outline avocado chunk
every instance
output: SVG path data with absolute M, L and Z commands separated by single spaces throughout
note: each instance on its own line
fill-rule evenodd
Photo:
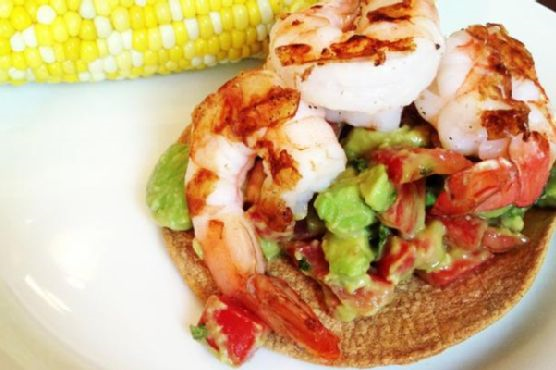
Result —
M 369 244 L 369 234 L 364 230 L 350 237 L 342 237 L 328 232 L 324 239 L 322 246 L 326 260 L 329 262 L 329 273 L 327 280 L 332 281 L 346 287 L 349 291 L 353 291 L 360 287 L 370 283 L 367 272 L 371 262 L 374 258 L 374 254 Z
M 192 224 L 186 202 L 184 188 L 184 178 L 188 162 L 189 150 L 189 146 L 179 142 L 170 146 L 162 155 L 149 179 L 146 190 L 146 199 L 147 205 L 151 212 L 152 216 L 160 226 L 169 228 L 176 231 L 184 231 L 192 228 Z
M 396 199 L 396 191 L 393 185 L 389 179 L 387 171 L 385 166 L 381 164 L 375 165 L 364 171 L 359 175 L 360 179 L 360 191 L 364 198 L 366 204 L 372 209 L 377 212 L 383 212 L 390 208 Z
M 509 210 L 500 217 L 500 225 L 505 228 L 509 229 L 512 233 L 519 233 L 523 231 L 524 227 L 524 216 L 526 208 L 513 207 Z
M 343 172 L 336 181 L 327 189 L 319 194 L 314 203 L 315 208 L 320 219 L 324 221 L 326 226 L 329 231 L 339 236 L 347 237 L 360 232 L 368 226 L 376 221 L 375 213 L 365 203 L 361 196 L 359 186 L 360 180 L 353 169 L 349 169 Z
M 264 256 L 267 261 L 271 261 L 280 256 L 281 252 L 280 246 L 279 246 L 278 242 L 272 239 L 264 238 L 259 238 L 259 244 L 260 246 Z
M 349 160 L 353 160 L 360 157 L 368 151 L 380 148 L 401 147 L 426 147 L 429 143 L 430 129 L 424 125 L 412 127 L 405 125 L 391 132 L 383 132 L 359 127 L 353 129 L 343 141 L 343 147 Z

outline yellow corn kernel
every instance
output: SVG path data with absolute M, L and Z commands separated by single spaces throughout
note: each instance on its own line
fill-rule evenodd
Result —
M 69 10 L 73 11 L 77 11 L 79 9 L 82 0 L 65 0 L 66 2 L 66 4 Z
M 164 2 L 160 2 L 155 5 L 155 10 L 157 18 L 158 24 L 160 25 L 169 24 L 172 20 L 170 9 L 170 8 L 167 1 L 162 1 Z
M 87 63 L 82 60 L 78 60 L 75 64 L 76 65 L 76 69 L 78 73 L 82 73 L 88 71 L 88 67 Z
M 148 31 L 148 46 L 150 50 L 157 51 L 162 48 L 162 42 L 160 32 L 157 26 L 153 28 L 149 28 Z
M 220 62 L 227 60 L 228 56 L 227 52 L 225 50 L 221 50 L 217 55 L 217 60 Z
M 116 56 L 116 60 L 117 64 L 121 71 L 126 71 L 131 69 L 132 68 L 132 64 L 131 55 L 129 51 L 125 51 Z
M 123 7 L 128 8 L 129 8 L 135 4 L 135 1 L 133 0 L 121 0 L 120 3 Z M 112 0 L 113 1 L 117 4 L 118 0 Z
M 91 41 L 85 40 L 81 42 L 81 50 L 80 48 L 81 55 L 81 59 L 85 61 L 86 62 L 91 62 L 97 59 L 99 55 L 98 54 L 98 50 L 97 45 L 95 41 Z
M 9 82 L 9 76 L 7 71 L 5 70 L 0 70 L 0 83 L 4 83 Z
M 63 78 L 62 76 L 62 81 L 66 83 L 74 83 L 79 81 L 78 76 L 74 74 L 64 74 Z
M 15 31 L 10 22 L 6 19 L 0 19 L 0 38 L 4 39 L 9 40 Z
M 40 46 L 48 46 L 52 45 L 53 41 L 53 35 L 52 35 L 50 27 L 45 25 L 39 24 L 35 24 L 35 31 L 37 42 Z
M 130 23 L 129 14 L 127 10 L 128 9 L 122 8 L 124 7 L 118 6 L 111 14 L 111 18 L 112 24 L 117 31 L 122 32 L 130 28 Z
M 131 70 L 131 75 L 134 76 L 138 77 L 140 76 L 144 76 L 144 67 L 133 67 Z
M 11 49 L 10 42 L 6 39 L 0 39 L 0 56 L 5 56 L 10 54 L 11 53 Z
M 170 73 L 173 72 L 177 71 L 178 67 L 178 65 L 177 63 L 172 61 L 168 61 L 165 66 L 167 66 L 166 67 Z
M 224 33 L 223 33 L 218 36 L 219 40 L 220 48 L 223 50 L 227 50 L 231 49 L 232 45 L 232 38 L 230 33 L 226 32 Z
M 100 58 L 107 56 L 109 53 L 108 45 L 106 40 L 104 39 L 100 39 L 100 38 L 96 40 L 99 56 Z
M 184 17 L 185 18 L 190 18 L 195 17 L 196 12 L 195 7 L 194 0 L 180 0 Z
M 21 6 L 16 6 L 18 7 L 14 7 L 10 15 L 11 24 L 16 30 L 21 31 L 30 26 L 32 22 L 31 18 L 27 12 L 26 12 L 25 8 Z
M 30 17 L 32 21 L 36 21 L 36 18 L 38 7 L 37 3 L 33 1 L 26 1 L 24 5 L 23 3 L 25 9 L 27 13 Z
M 56 61 L 60 62 L 65 60 L 65 51 L 62 43 L 58 44 L 54 44 L 53 47 L 55 57 Z
M 145 53 L 144 60 L 144 64 L 147 65 L 156 65 L 158 62 L 158 55 L 155 51 L 149 50 L 148 49 Z
M 184 46 L 183 48 L 184 56 L 187 60 L 191 60 L 194 56 L 195 58 L 195 42 L 193 41 L 188 41 Z
M 161 64 L 166 64 L 169 60 L 170 59 L 168 50 L 163 49 L 158 51 L 158 63 Z
M 80 55 L 80 48 L 81 40 L 78 38 L 70 38 L 70 39 L 66 41 L 64 45 L 64 49 L 65 55 L 67 60 L 72 61 L 76 61 L 79 59 Z
M 93 21 L 92 20 L 84 19 L 81 23 L 79 35 L 80 38 L 84 40 L 88 40 L 92 41 L 97 39 L 97 35 L 96 28 Z
M 0 69 L 3 70 L 8 70 L 12 65 L 12 60 L 11 56 L 0 56 Z
M 135 50 L 139 51 L 143 51 L 147 50 L 148 46 L 148 40 L 147 31 L 143 29 L 141 30 L 137 30 L 133 32 L 132 41 L 132 45 Z
M 66 13 L 67 11 L 67 5 L 65 0 L 50 0 L 49 3 L 50 5 L 58 15 L 61 15 Z M 98 14 L 98 9 L 97 12 Z
M 0 17 L 3 18 L 8 18 L 12 12 L 13 8 L 13 1 L 11 0 L 0 0 Z
M 51 26 L 51 30 L 54 40 L 61 43 L 66 41 L 69 37 L 63 19 L 60 17 L 56 17 L 52 23 Z
M 279 14 L 281 9 L 281 1 L 279 0 L 268 0 L 274 14 Z
M 156 14 L 152 6 L 147 5 L 144 9 L 145 19 L 145 23 L 146 27 L 150 28 L 158 26 Z
M 23 52 L 13 52 L 11 58 L 11 63 L 13 67 L 17 69 L 24 70 L 27 68 L 25 57 Z
M 61 63 L 57 62 L 50 64 L 47 67 L 48 71 L 50 76 L 55 77 L 61 77 L 63 73 Z
M 188 39 L 187 32 L 185 26 L 182 22 L 174 22 L 172 25 L 174 31 L 176 43 L 178 45 L 183 45 Z
M 234 29 L 231 33 L 232 41 L 232 47 L 240 49 L 245 43 L 245 33 L 241 31 L 235 30 Z
M 49 75 L 47 66 L 43 64 L 41 64 L 36 68 L 32 70 L 33 73 L 37 82 L 47 82 L 49 79 Z
M 63 17 L 65 25 L 66 25 L 67 31 L 70 37 L 75 37 L 79 34 L 81 26 L 82 17 L 77 13 L 72 11 L 71 11 L 64 14 Z
M 73 61 L 65 61 L 61 63 L 62 65 L 62 69 L 65 75 L 71 75 L 76 73 L 76 69 Z
M 195 41 L 195 55 L 198 56 L 202 56 L 206 54 L 207 52 L 207 41 L 203 39 L 198 39 L 196 40 Z
M 251 27 L 245 31 L 246 39 L 246 43 L 247 45 L 251 45 L 255 43 L 257 40 L 257 33 L 255 28 Z
M 97 15 L 108 16 L 110 15 L 112 10 L 108 1 L 106 0 L 94 0 L 94 4 L 96 12 Z
M 222 7 L 221 0 L 209 0 L 210 7 L 211 11 L 216 11 L 216 12 L 220 11 L 221 7 Z
M 221 10 L 220 15 L 221 20 L 222 28 L 225 31 L 229 31 L 233 29 L 233 16 L 231 8 L 225 8 Z
M 210 11 L 210 5 L 208 0 L 195 0 L 195 7 L 197 15 L 207 15 Z
M 183 70 L 191 68 L 191 64 L 190 60 L 183 58 L 185 59 L 180 60 L 179 64 L 179 69 Z
M 262 23 L 262 20 L 257 2 L 254 0 L 249 0 L 246 5 L 248 13 L 250 25 L 254 27 Z
M 132 29 L 140 29 L 145 28 L 145 18 L 144 14 L 143 9 L 138 6 L 134 5 L 129 10 L 129 14 L 130 22 Z
M 241 49 L 237 49 L 233 48 L 228 51 L 228 59 L 231 61 L 236 61 L 240 59 L 241 55 Z
M 24 5 L 24 4 L 26 0 L 13 0 L 14 4 L 14 5 L 18 6 L 16 5 Z
M 238 30 L 243 30 L 247 27 L 249 23 L 249 19 L 247 9 L 244 5 L 240 4 L 233 4 L 232 9 L 234 28 Z
M 209 39 L 207 43 L 207 50 L 208 54 L 216 55 L 220 50 L 219 40 L 217 37 L 213 37 Z
M 207 15 L 202 15 L 197 17 L 197 19 L 199 27 L 199 34 L 201 38 L 210 38 L 213 34 L 214 33 L 212 23 L 210 17 Z
M 170 61 L 177 63 L 179 63 L 180 59 L 182 59 L 183 55 L 183 50 L 182 48 L 178 46 L 174 46 L 174 47 L 170 49 L 169 54 Z

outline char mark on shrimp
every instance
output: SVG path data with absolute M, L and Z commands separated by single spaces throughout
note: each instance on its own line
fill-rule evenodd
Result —
M 193 217 L 202 213 L 206 205 L 206 201 L 208 197 L 213 191 L 219 179 L 219 176 L 213 172 L 204 168 L 202 168 L 197 171 L 193 177 L 188 183 L 186 187 L 186 191 L 189 211 Z
M 516 106 L 512 109 L 506 110 L 497 110 L 485 111 L 481 113 L 481 124 L 486 128 L 488 140 L 493 140 L 506 138 L 523 134 L 525 140 L 529 134 L 528 116 L 531 110 L 523 102 L 514 102 L 522 104 L 513 104 Z
M 331 44 L 329 48 L 323 49 L 320 54 L 315 55 L 311 53 L 312 49 L 311 46 L 304 44 L 296 44 L 284 45 L 277 48 L 276 52 L 283 66 L 308 63 L 341 62 L 349 62 L 356 58 L 369 58 L 377 66 L 383 64 L 386 60 L 386 53 L 390 51 L 402 52 L 403 51 L 412 51 L 416 48 L 412 38 L 405 38 L 391 41 L 389 40 L 381 40 L 367 37 L 363 35 L 354 35 L 347 39 L 347 40 Z
M 376 10 L 367 13 L 366 16 L 369 22 L 373 23 L 378 22 L 399 22 L 406 21 L 410 20 L 412 16 L 411 12 L 413 5 L 413 0 L 403 0 L 402 2 L 380 8 Z

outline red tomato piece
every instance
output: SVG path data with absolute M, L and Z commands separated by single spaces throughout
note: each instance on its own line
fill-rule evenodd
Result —
M 315 239 L 311 241 L 295 241 L 288 243 L 286 250 L 301 270 L 307 274 L 319 280 L 323 280 L 329 272 L 329 266 L 328 262 L 325 258 L 324 253 L 322 249 L 320 240 Z
M 404 184 L 415 181 L 432 174 L 438 174 L 449 175 L 460 171 L 472 165 L 473 163 L 457 152 L 445 149 L 410 148 L 412 149 L 382 149 L 376 150 L 371 153 L 371 159 L 386 166 L 390 180 L 396 185 Z
M 413 272 L 415 264 L 416 254 L 415 248 L 411 242 L 395 236 L 389 238 L 383 256 L 377 263 L 377 268 L 378 274 L 388 281 L 396 285 L 411 275 Z
M 483 249 L 481 249 L 465 255 L 465 257 L 454 259 L 450 265 L 434 272 L 426 273 L 425 272 L 419 273 L 419 276 L 429 284 L 440 287 L 445 286 L 468 274 L 488 260 L 493 256 L 491 253 Z
M 232 298 L 224 296 L 210 296 L 206 303 L 204 311 L 199 323 L 206 328 L 206 340 L 207 344 L 215 349 L 224 359 L 236 366 L 242 364 L 255 351 L 258 340 L 268 329 L 266 325 L 254 314 L 245 308 L 236 300 Z
M 499 229 L 492 227 L 488 227 L 485 232 L 482 241 L 482 245 L 492 253 L 503 253 L 508 251 L 514 248 L 525 244 L 529 241 L 527 237 L 521 234 L 514 235 Z
M 447 245 L 451 247 L 463 249 L 469 251 L 473 251 L 480 248 L 484 233 L 487 228 L 487 223 L 485 220 L 469 215 L 463 216 L 455 216 L 451 217 L 445 216 L 440 216 L 435 218 L 443 223 L 446 228 L 446 233 L 444 239 Z
M 399 230 L 405 238 L 412 238 L 425 227 L 426 204 L 425 203 L 425 180 L 418 180 L 418 181 L 401 185 L 397 187 L 397 196 L 393 205 L 386 211 L 379 214 L 379 218 L 382 223 L 387 226 Z

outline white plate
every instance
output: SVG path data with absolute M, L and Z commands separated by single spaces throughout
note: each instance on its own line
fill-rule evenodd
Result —
M 143 80 L 67 86 L 44 86 L 30 85 L 20 88 L 0 87 L 0 289 L 0 369 L 187 369 L 227 369 L 191 338 L 186 326 L 199 316 L 200 306 L 181 280 L 165 252 L 157 228 L 150 220 L 144 205 L 144 190 L 147 177 L 161 152 L 177 137 L 195 104 L 239 70 L 257 64 L 250 62 L 205 71 Z M 469 369 L 549 368 L 556 360 L 552 345 L 556 340 L 556 292 L 549 284 L 556 279 L 555 252 L 552 247 L 543 269 L 531 290 L 511 313 L 482 333 L 432 359 L 419 362 L 414 368 Z M 556 100 L 556 50 L 550 46 L 556 33 L 556 15 L 531 1 L 446 1 L 440 2 L 445 33 L 469 24 L 488 21 L 505 23 L 513 35 L 523 40 L 536 57 L 540 77 L 551 96 Z M 261 349 L 243 369 L 318 368 Z

